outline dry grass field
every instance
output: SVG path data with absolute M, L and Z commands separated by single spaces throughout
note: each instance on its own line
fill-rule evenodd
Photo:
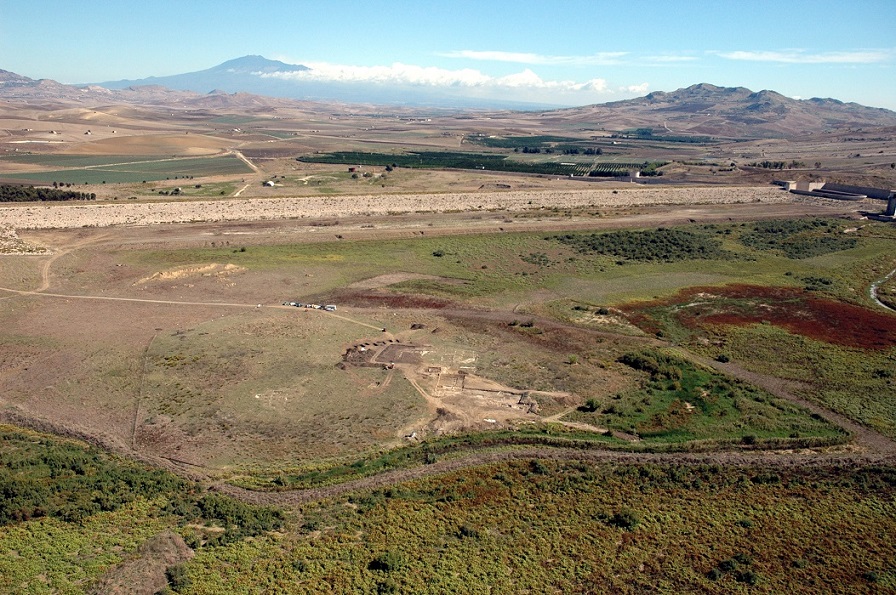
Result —
M 340 216 L 337 224 L 282 217 L 266 210 L 268 220 L 250 224 L 251 210 L 239 222 L 177 223 L 178 209 L 192 210 L 188 220 L 216 217 L 196 202 L 6 207 L 6 213 L 75 210 L 80 224 L 23 218 L 17 241 L 47 250 L 42 254 L 5 255 L 2 262 L 4 350 L 2 378 L 5 413 L 96 438 L 109 447 L 194 472 L 228 475 L 321 465 L 422 439 L 461 431 L 510 429 L 553 422 L 569 431 L 606 432 L 603 422 L 562 417 L 587 401 L 637 389 L 632 371 L 613 362 L 623 353 L 650 345 L 652 340 L 619 317 L 583 316 L 570 306 L 617 295 L 665 294 L 712 279 L 765 274 L 760 265 L 736 272 L 725 267 L 700 273 L 672 268 L 620 277 L 570 261 L 553 273 L 544 264 L 568 259 L 555 247 L 544 262 L 527 255 L 540 241 L 538 231 L 611 228 L 655 222 L 724 221 L 812 214 L 842 215 L 844 203 L 805 203 L 771 190 L 701 189 L 670 191 L 665 205 L 629 204 L 639 191 L 657 202 L 659 190 L 639 189 L 617 194 L 584 192 L 567 197 L 543 193 L 490 195 L 503 209 L 487 216 L 450 212 Z M 114 210 L 157 209 L 161 221 L 154 225 L 114 225 Z M 593 219 L 579 203 L 617 199 L 627 202 L 600 206 L 612 215 Z M 555 213 L 529 204 L 529 198 L 570 201 L 568 208 Z M 338 304 L 336 313 L 281 304 L 290 301 Z M 428 203 L 436 212 L 444 196 L 407 198 Z M 369 353 L 353 364 L 345 353 L 362 347 Z M 632 440 L 624 431 L 617 435 L 621 446 Z M 742 202 L 739 197 L 751 191 L 758 200 Z

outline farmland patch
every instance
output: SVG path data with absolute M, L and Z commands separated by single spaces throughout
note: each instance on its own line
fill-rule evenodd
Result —
M 10 174 L 11 178 L 28 182 L 49 184 L 56 182 L 77 184 L 134 183 L 172 179 L 202 177 L 220 175 L 236 175 L 253 173 L 246 163 L 234 156 L 200 157 L 160 159 L 143 159 L 131 157 L 118 161 L 108 157 L 90 157 L 70 156 L 70 159 L 63 159 L 61 163 L 82 164 L 68 169 L 56 169 L 39 172 L 27 172 Z M 49 162 L 55 164 L 59 156 Z

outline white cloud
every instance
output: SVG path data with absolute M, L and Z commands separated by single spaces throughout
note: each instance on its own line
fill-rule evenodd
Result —
M 664 64 L 693 62 L 697 60 L 698 58 L 694 56 L 678 55 L 656 55 L 644 57 L 646 62 L 653 63 L 659 63 Z
M 422 86 L 456 86 L 473 87 L 486 84 L 494 79 L 474 69 L 447 70 L 434 67 L 425 67 L 397 63 L 387 66 L 359 66 L 312 62 L 304 62 L 311 70 L 285 72 L 257 73 L 261 78 L 278 78 L 286 80 L 340 82 L 360 82 L 388 84 L 404 84 Z
M 520 72 L 500 77 L 493 77 L 475 69 L 463 69 L 453 70 L 396 63 L 388 66 L 358 66 L 313 62 L 303 62 L 311 70 L 267 73 L 255 73 L 262 78 L 277 78 L 285 80 L 357 83 L 368 83 L 470 89 L 517 91 L 549 91 L 566 94 L 588 93 L 593 94 L 612 94 L 605 79 L 596 78 L 581 82 L 566 80 L 544 80 L 528 68 Z
M 732 60 L 802 64 L 870 64 L 886 62 L 893 59 L 894 55 L 893 50 L 864 50 L 814 53 L 798 50 L 772 51 L 746 51 L 716 52 L 720 57 Z
M 538 65 L 577 65 L 581 66 L 608 65 L 614 65 L 619 64 L 622 57 L 626 56 L 628 52 L 601 52 L 589 55 L 575 55 L 569 56 L 540 54 L 523 52 L 462 50 L 456 50 L 437 54 L 443 57 L 488 61 L 511 62 L 516 63 Z
M 629 93 L 638 94 L 646 94 L 649 88 L 649 83 L 645 82 L 637 85 L 633 85 L 627 86 L 622 88 L 622 90 Z

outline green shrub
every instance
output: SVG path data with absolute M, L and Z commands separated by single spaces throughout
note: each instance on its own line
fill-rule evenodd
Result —
M 705 233 L 675 229 L 660 228 L 656 230 L 642 231 L 622 231 L 586 234 L 565 234 L 546 238 L 569 246 L 584 254 L 600 254 L 629 260 L 671 262 L 702 259 L 731 259 L 733 254 L 721 249 L 721 241 Z M 625 263 L 619 260 L 618 264 Z
M 633 510 L 626 507 L 611 516 L 607 522 L 612 526 L 629 531 L 633 530 L 640 522 L 641 518 L 640 514 Z
M 182 563 L 168 568 L 165 572 L 169 587 L 176 592 L 187 589 L 193 584 L 187 573 L 185 566 Z
M 392 572 L 398 570 L 405 564 L 401 554 L 393 551 L 389 551 L 379 555 L 372 560 L 368 565 L 369 570 L 385 572 Z
M 578 409 L 583 412 L 594 412 L 598 410 L 600 406 L 600 401 L 594 398 L 590 398 L 582 405 Z

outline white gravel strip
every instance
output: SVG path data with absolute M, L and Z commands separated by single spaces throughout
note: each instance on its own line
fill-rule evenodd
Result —
M 565 208 L 589 206 L 600 208 L 614 208 L 644 205 L 705 204 L 726 204 L 752 202 L 788 203 L 793 196 L 778 188 L 768 187 L 681 187 L 639 186 L 628 189 L 589 189 L 578 191 L 521 191 L 477 193 L 338 196 L 318 197 L 247 199 L 224 199 L 211 201 L 86 203 L 82 202 L 43 204 L 13 204 L 0 207 L 0 226 L 6 225 L 16 229 L 52 229 L 176 223 L 269 220 L 296 218 L 327 218 L 396 213 L 489 210 L 493 209 L 515 211 L 545 208 Z

